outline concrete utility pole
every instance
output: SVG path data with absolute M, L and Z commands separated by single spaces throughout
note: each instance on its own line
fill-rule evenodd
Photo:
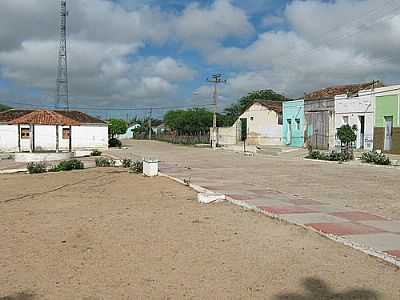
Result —
M 151 140 L 152 138 L 152 108 L 150 108 L 149 116 L 148 125 L 149 126 L 148 139 Z
M 212 142 L 212 148 L 215 150 L 217 146 L 217 113 L 218 105 L 217 107 L 218 95 L 218 84 L 222 83 L 226 83 L 227 81 L 222 79 L 222 74 L 214 74 L 213 76 L 212 74 L 212 79 L 207 79 L 207 81 L 214 84 L 213 101 L 214 106 L 213 123 Z

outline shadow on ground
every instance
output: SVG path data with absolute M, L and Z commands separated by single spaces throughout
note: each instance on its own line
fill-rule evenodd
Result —
M 18 293 L 13 295 L 2 297 L 0 297 L 0 300 L 33 300 L 35 297 L 35 295 L 30 293 L 24 292 L 20 293 Z
M 315 278 L 307 278 L 303 280 L 303 284 L 305 291 L 303 294 L 292 293 L 282 294 L 277 295 L 273 300 L 311 300 L 315 299 L 326 300 L 366 300 L 374 300 L 378 299 L 378 295 L 375 291 L 367 289 L 352 289 L 345 291 L 341 293 L 337 292 L 332 289 L 323 281 L 319 279 Z

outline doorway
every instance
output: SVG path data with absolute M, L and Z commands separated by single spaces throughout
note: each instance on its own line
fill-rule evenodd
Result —
M 286 136 L 287 141 L 287 145 L 291 145 L 292 141 L 292 124 L 291 119 L 287 119 L 287 138 Z
M 359 136 L 360 145 L 360 149 L 364 149 L 365 144 L 364 139 L 365 141 L 365 116 L 359 116 L 360 127 Z
M 247 118 L 242 118 L 240 119 L 241 127 L 241 141 L 246 141 L 247 137 Z
M 391 151 L 392 149 L 392 144 L 393 126 L 393 116 L 385 116 L 385 133 L 384 150 L 387 151 Z

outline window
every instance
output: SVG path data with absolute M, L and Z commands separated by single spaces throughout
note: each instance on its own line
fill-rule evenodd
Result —
M 282 113 L 279 113 L 278 116 L 278 125 L 283 125 L 283 117 Z
M 63 128 L 63 139 L 69 139 L 70 137 L 70 128 Z
M 21 139 L 29 139 L 30 137 L 30 129 L 28 128 L 21 128 L 21 133 L 20 131 Z
M 295 119 L 296 125 L 296 129 L 299 130 L 300 130 L 300 119 Z
M 250 117 L 250 120 L 253 121 L 254 119 L 254 117 Z
M 349 123 L 349 117 L 347 116 L 343 116 L 343 123 L 344 125 L 348 125 Z

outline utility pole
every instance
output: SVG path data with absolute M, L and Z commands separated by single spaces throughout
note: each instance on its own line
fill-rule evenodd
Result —
M 228 81 L 222 79 L 222 74 L 214 74 L 213 76 L 212 74 L 212 79 L 207 79 L 207 81 L 214 84 L 213 101 L 214 108 L 213 119 L 212 141 L 212 148 L 215 150 L 217 146 L 217 118 L 218 104 L 217 106 L 218 100 L 218 84 L 225 83 Z
M 149 117 L 148 124 L 149 130 L 148 135 L 148 139 L 151 140 L 152 138 L 152 108 L 150 108 Z

